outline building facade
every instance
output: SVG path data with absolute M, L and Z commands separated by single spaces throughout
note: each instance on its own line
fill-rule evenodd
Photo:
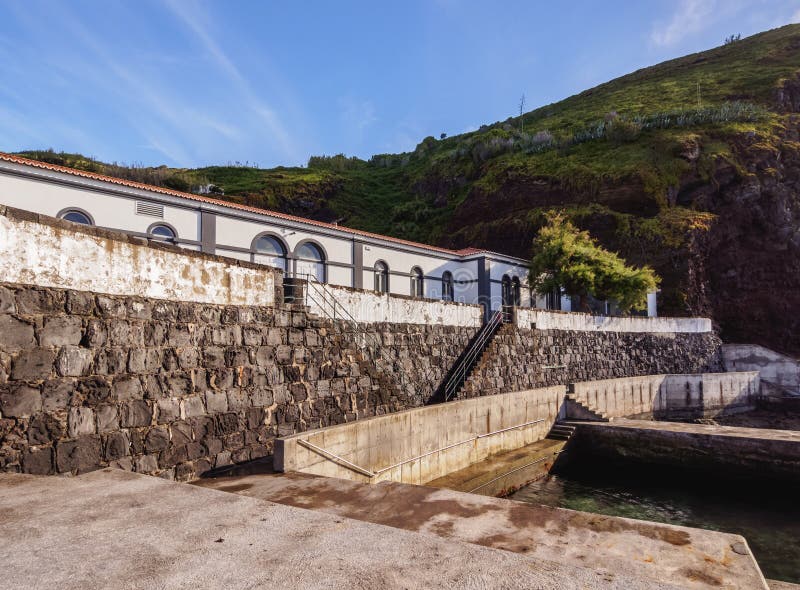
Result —
M 527 260 L 475 248 L 451 250 L 371 233 L 211 198 L 99 175 L 0 153 L 0 204 L 81 223 L 127 232 L 134 235 L 172 242 L 182 247 L 277 267 L 284 271 L 284 276 L 315 280 L 335 285 L 420 298 L 439 299 L 483 305 L 489 313 L 505 304 L 523 307 L 545 307 L 569 310 L 569 299 L 558 294 L 547 296 L 533 296 L 527 284 Z

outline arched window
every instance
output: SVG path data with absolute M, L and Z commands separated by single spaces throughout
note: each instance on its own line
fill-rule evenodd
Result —
M 509 306 L 513 305 L 513 301 L 512 284 L 511 279 L 508 275 L 504 275 L 501 280 L 501 290 L 502 306 Z
M 389 293 L 389 269 L 387 264 L 382 261 L 375 262 L 374 273 L 374 290 L 378 292 L 385 293 Z
M 176 231 L 170 226 L 162 223 L 158 223 L 150 226 L 148 229 L 147 233 L 151 236 L 168 240 L 174 240 L 177 236 Z
M 85 225 L 94 225 L 94 222 L 91 216 L 85 211 L 75 208 L 71 208 L 60 211 L 58 215 L 59 218 L 75 223 Z
M 517 306 L 521 306 L 521 284 L 519 278 L 515 276 L 511 280 L 511 285 L 512 297 L 513 305 Z
M 424 297 L 424 276 L 420 267 L 412 267 L 410 275 L 410 295 L 413 297 L 420 298 Z
M 253 252 L 253 262 L 264 264 L 282 269 L 286 271 L 287 264 L 286 249 L 282 242 L 275 236 L 265 234 L 256 237 L 251 248 Z
M 445 271 L 442 275 L 442 299 L 445 301 L 454 301 L 454 287 L 453 276 L 450 271 Z
M 320 282 L 326 282 L 326 267 L 325 262 L 326 258 L 324 252 L 320 246 L 312 242 L 303 242 L 296 247 L 295 252 L 295 257 L 297 261 L 297 274 L 302 278 L 308 274 L 311 279 L 315 279 Z

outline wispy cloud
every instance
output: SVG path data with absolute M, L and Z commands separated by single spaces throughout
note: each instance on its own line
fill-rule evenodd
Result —
M 702 31 L 711 25 L 718 2 L 714 0 L 681 0 L 668 23 L 662 23 L 655 26 L 651 32 L 650 41 L 657 46 L 670 46 L 679 42 L 688 36 Z
M 800 9 L 798 9 L 790 18 L 789 22 L 792 23 L 800 23 Z
M 340 110 L 340 118 L 348 130 L 354 131 L 356 135 L 362 136 L 366 129 L 378 120 L 375 110 L 374 104 L 368 100 L 360 100 L 351 96 L 340 97 L 338 102 Z
M 250 83 L 240 70 L 223 49 L 209 33 L 203 18 L 205 13 L 199 4 L 173 0 L 168 0 L 167 5 L 174 14 L 186 27 L 193 32 L 202 45 L 204 49 L 235 87 L 242 103 L 261 120 L 271 135 L 281 147 L 286 157 L 296 160 L 300 159 L 299 151 L 274 108 L 254 92 Z

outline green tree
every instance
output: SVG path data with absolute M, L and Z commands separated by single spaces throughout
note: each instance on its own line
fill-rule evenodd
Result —
M 656 289 L 661 280 L 649 266 L 638 268 L 626 264 L 620 256 L 603 248 L 585 231 L 581 231 L 560 213 L 551 213 L 545 226 L 541 228 L 533 242 L 534 255 L 529 269 L 529 285 L 538 292 L 547 292 L 557 287 L 562 287 L 571 295 L 580 297 L 580 309 L 587 310 L 586 296 L 590 295 L 600 299 L 615 301 L 623 312 L 646 307 L 648 293 Z

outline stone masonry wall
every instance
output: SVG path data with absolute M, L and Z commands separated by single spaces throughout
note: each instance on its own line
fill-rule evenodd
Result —
M 227 306 L 97 294 L 78 291 L 2 283 L 0 287 L 0 470 L 40 474 L 85 472 L 108 465 L 187 481 L 210 469 L 271 454 L 275 437 L 423 405 L 475 333 L 475 328 L 402 324 L 365 324 L 376 338 L 354 334 L 349 326 L 321 319 L 298 307 Z
M 722 371 L 721 342 L 713 332 L 701 333 L 631 333 L 596 331 L 536 330 L 518 328 L 510 324 L 502 327 L 477 364 L 457 397 L 460 399 L 550 386 L 605 379 L 661 374 L 684 374 Z

